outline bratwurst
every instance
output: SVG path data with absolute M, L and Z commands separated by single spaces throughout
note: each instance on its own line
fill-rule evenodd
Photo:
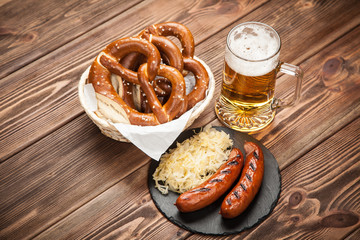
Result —
M 175 204 L 179 211 L 184 212 L 192 212 L 203 208 L 209 205 L 214 202 L 224 194 L 232 185 L 236 180 L 240 174 L 241 170 L 243 166 L 243 155 L 241 151 L 237 148 L 233 148 L 229 156 L 228 161 L 221 166 L 210 178 L 198 186 L 185 192 L 178 197 Z
M 262 183 L 264 172 L 264 158 L 263 153 L 260 147 L 256 144 L 252 142 L 246 142 L 244 145 L 246 156 L 245 165 L 238 183 L 235 186 L 225 198 L 222 203 L 220 213 L 225 218 L 233 218 L 239 216 L 248 207 L 255 197 L 259 190 Z

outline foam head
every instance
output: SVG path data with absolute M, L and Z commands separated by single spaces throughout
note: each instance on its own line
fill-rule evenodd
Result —
M 279 55 L 281 43 L 280 38 L 276 31 L 269 26 L 261 23 L 251 22 L 247 23 L 241 24 L 231 30 L 227 38 L 227 44 L 225 52 L 225 60 L 232 69 L 241 74 L 248 76 L 260 76 L 270 72 L 276 67 L 279 61 Z

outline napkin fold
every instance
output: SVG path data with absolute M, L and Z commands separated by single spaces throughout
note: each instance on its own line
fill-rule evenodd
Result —
M 196 56 L 195 59 L 202 63 L 209 75 L 210 80 L 209 87 L 206 92 L 206 98 L 199 102 L 191 109 L 185 113 L 179 118 L 166 123 L 155 126 L 139 126 L 121 123 L 115 123 L 110 120 L 102 119 L 115 127 L 120 134 L 126 138 L 146 154 L 150 157 L 156 160 L 159 160 L 161 156 L 171 145 L 185 128 L 192 114 L 198 114 L 197 111 L 201 108 L 203 103 L 209 104 L 208 103 L 214 93 L 215 85 L 214 77 L 208 65 Z M 92 84 L 84 84 L 83 90 L 84 100 L 82 103 L 85 109 L 89 111 L 96 112 L 98 107 L 96 94 Z M 193 89 L 196 83 L 194 74 L 189 74 L 184 77 L 186 88 L 186 94 L 189 94 Z M 82 74 L 82 81 L 86 81 L 90 67 Z
M 169 147 L 176 139 L 179 135 L 184 129 L 192 113 L 193 108 L 185 113 L 179 118 L 170 122 L 154 126 L 140 126 L 118 123 L 112 123 L 115 128 L 125 137 L 146 154 L 150 157 L 156 160 L 159 160 L 161 156 Z
M 193 111 L 195 109 L 203 102 L 201 101 L 193 108 L 189 110 L 177 119 L 171 121 L 167 123 L 162 124 L 155 126 L 141 126 L 119 123 L 114 123 L 110 120 L 107 122 L 112 125 L 127 139 L 141 150 L 147 155 L 155 160 L 159 160 L 161 156 L 176 139 L 184 129 L 187 123 L 190 118 Z M 93 111 L 97 111 L 97 101 L 95 91 L 92 84 L 84 84 L 84 96 L 86 100 L 87 109 Z

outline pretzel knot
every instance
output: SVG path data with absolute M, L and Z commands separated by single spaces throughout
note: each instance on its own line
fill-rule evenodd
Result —
M 135 37 L 122 38 L 111 43 L 96 57 L 90 69 L 88 80 L 94 87 L 98 99 L 99 113 L 115 122 L 125 122 L 135 125 L 155 125 L 168 122 L 180 116 L 186 111 L 191 108 L 199 101 L 203 99 L 209 82 L 209 78 L 206 70 L 202 64 L 193 58 L 194 54 L 194 41 L 191 32 L 183 25 L 172 22 L 153 25 L 148 27 Z M 192 72 L 196 81 L 194 89 L 186 96 L 184 76 L 186 72 Z M 182 50 L 180 50 L 174 42 L 167 38 L 167 36 L 174 36 L 180 40 Z M 143 94 L 138 95 L 140 89 Z
M 179 39 L 182 47 L 181 53 L 183 57 L 183 64 L 180 65 L 185 67 L 177 70 L 181 71 L 183 69 L 186 71 L 182 73 L 185 75 L 189 72 L 192 72 L 194 75 L 196 80 L 196 84 L 193 90 L 187 96 L 184 102 L 181 110 L 179 114 L 180 115 L 195 106 L 196 103 L 205 98 L 207 88 L 209 83 L 209 79 L 208 74 L 206 70 L 201 63 L 193 58 L 195 49 L 193 36 L 189 29 L 185 26 L 181 24 L 174 22 L 167 22 L 149 26 L 139 35 L 143 37 L 146 36 L 147 39 L 151 38 L 145 35 L 149 34 L 155 40 L 154 36 L 166 37 L 167 36 L 173 36 Z M 171 60 L 168 60 L 169 64 L 171 65 Z M 165 56 L 169 56 L 167 53 Z

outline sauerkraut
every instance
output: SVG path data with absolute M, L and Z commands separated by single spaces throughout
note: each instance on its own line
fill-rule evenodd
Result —
M 180 194 L 199 185 L 213 175 L 222 164 L 227 161 L 233 142 L 228 134 L 222 131 L 219 131 L 209 126 L 181 143 L 177 142 L 177 147 L 170 150 L 161 157 L 159 165 L 153 174 L 153 178 L 155 182 L 155 187 L 163 194 L 167 194 L 169 190 Z

